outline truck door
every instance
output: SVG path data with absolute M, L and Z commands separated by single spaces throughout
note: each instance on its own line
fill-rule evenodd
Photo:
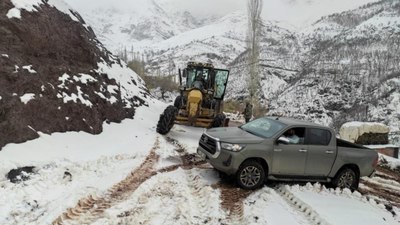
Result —
M 283 143 L 275 142 L 273 152 L 273 162 L 271 174 L 278 176 L 304 176 L 305 165 L 307 157 L 308 146 L 304 144 L 305 127 L 293 127 L 286 130 L 280 137 L 289 137 L 289 132 L 290 134 L 293 130 L 298 139 L 297 143 L 292 141 L 288 143 Z M 287 139 L 291 140 L 290 138 Z
M 336 158 L 337 153 L 336 140 L 332 134 L 330 130 L 318 128 L 307 128 L 306 135 L 306 144 L 308 144 L 308 154 L 306 164 L 305 175 L 307 176 L 324 177 L 328 175 L 334 162 Z

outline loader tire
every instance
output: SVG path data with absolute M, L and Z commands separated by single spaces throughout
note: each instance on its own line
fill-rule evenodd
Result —
M 173 127 L 177 112 L 178 112 L 178 109 L 174 106 L 168 106 L 160 116 L 159 120 L 157 124 L 157 132 L 163 135 L 167 134 L 171 129 Z
M 224 124 L 224 120 L 225 122 L 226 116 L 223 114 L 218 114 L 214 119 L 212 123 L 211 127 L 222 127 Z
M 181 97 L 180 95 L 176 97 L 174 102 L 174 106 L 178 109 L 180 109 L 181 108 L 183 103 L 182 100 L 182 95 Z

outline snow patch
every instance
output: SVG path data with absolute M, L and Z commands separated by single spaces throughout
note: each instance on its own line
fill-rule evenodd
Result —
M 107 75 L 109 79 L 114 79 L 118 83 L 119 87 L 111 85 L 107 87 L 108 92 L 116 94 L 116 90 L 120 90 L 121 98 L 125 104 L 125 108 L 129 108 L 134 107 L 130 100 L 134 98 L 139 93 L 144 91 L 144 81 L 133 71 L 127 67 L 126 63 L 122 62 L 121 61 L 121 65 L 115 62 L 111 65 L 108 65 L 104 60 L 98 63 L 98 69 L 96 70 L 99 74 L 103 74 Z M 114 99 L 109 101 L 115 101 Z
M 78 100 L 83 104 L 89 107 L 92 107 L 93 105 L 91 102 L 83 97 L 85 95 L 82 91 L 80 86 L 77 86 L 77 94 L 73 93 L 70 95 L 66 94 L 68 93 L 62 92 L 62 94 L 61 94 L 56 95 L 60 98 L 63 98 L 63 102 L 66 103 L 70 101 L 73 101 L 74 103 L 78 103 Z
M 9 58 L 9 55 L 5 54 L 1 54 L 1 57 L 8 58 Z
M 21 10 L 25 10 L 29 12 L 36 11 L 38 7 L 43 4 L 47 4 L 58 9 L 60 11 L 70 16 L 72 20 L 79 22 L 78 18 L 70 11 L 72 11 L 71 7 L 67 5 L 64 1 L 60 0 L 49 0 L 45 3 L 41 0 L 11 0 L 15 7 L 11 9 L 8 11 L 7 16 L 9 19 L 14 18 L 21 19 Z
M 80 73 L 78 78 L 78 76 L 73 76 L 73 79 L 77 82 L 81 82 L 83 84 L 87 84 L 89 82 L 97 82 L 97 79 L 96 79 L 91 76 L 86 74 Z
M 34 99 L 35 95 L 34 93 L 28 93 L 24 94 L 24 95 L 20 97 L 21 102 L 25 104 L 26 104 L 33 99 Z
M 29 65 L 21 67 L 25 70 L 26 70 L 30 73 L 34 74 L 38 73 L 33 69 L 32 70 L 32 65 Z

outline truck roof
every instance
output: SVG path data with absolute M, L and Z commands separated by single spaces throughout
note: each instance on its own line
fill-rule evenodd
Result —
M 297 119 L 284 117 L 268 117 L 268 118 L 276 120 L 281 122 L 287 125 L 304 126 L 311 126 L 325 128 L 329 128 L 323 125 L 319 124 L 318 124 L 311 122 Z

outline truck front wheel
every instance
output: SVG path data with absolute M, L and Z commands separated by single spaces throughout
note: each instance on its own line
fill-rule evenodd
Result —
M 352 190 L 357 190 L 359 183 L 359 177 L 356 171 L 355 171 L 351 168 L 345 168 L 341 170 L 340 170 L 335 177 L 332 182 L 335 187 L 344 188 L 348 188 Z
M 258 162 L 254 160 L 248 160 L 243 163 L 239 168 L 236 175 L 236 180 L 239 186 L 244 189 L 248 190 L 252 190 L 256 189 L 260 187 L 264 184 L 265 174 L 265 172 L 263 166 Z

